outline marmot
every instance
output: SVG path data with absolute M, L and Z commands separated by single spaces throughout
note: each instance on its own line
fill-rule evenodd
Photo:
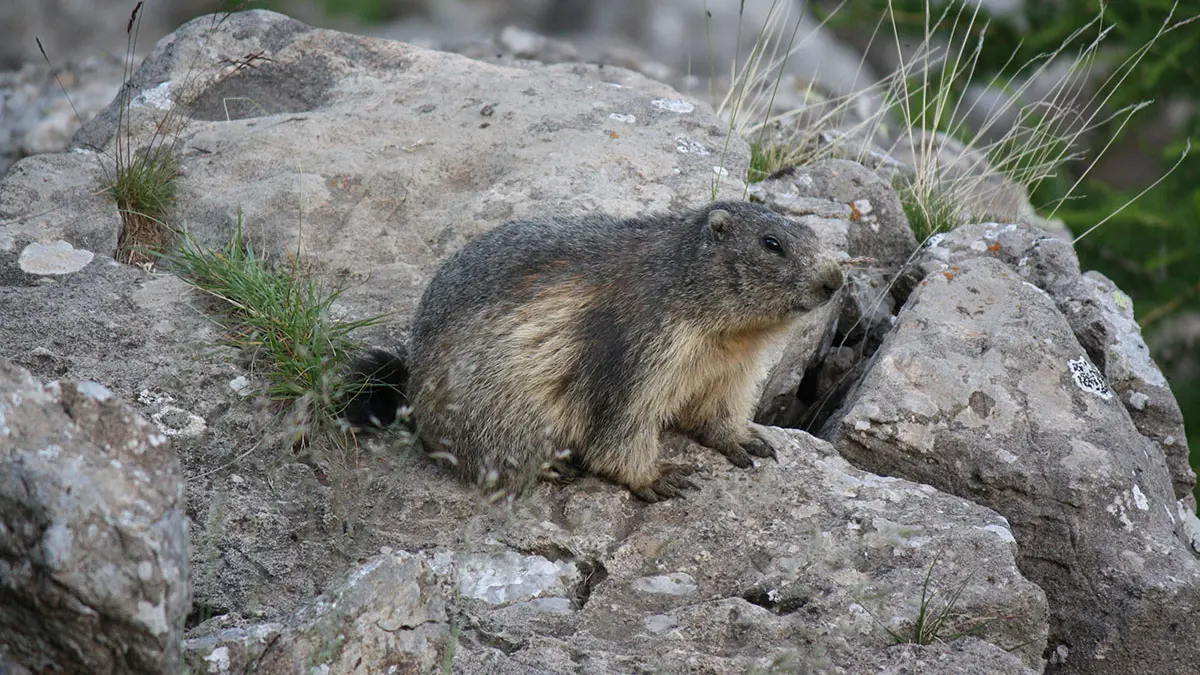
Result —
M 393 421 L 399 398 L 377 383 L 380 379 L 403 390 L 411 407 L 418 437 L 426 452 L 450 458 L 462 477 L 485 484 L 521 488 L 568 450 L 576 465 L 620 483 L 647 502 L 675 496 L 690 484 L 685 469 L 660 466 L 660 432 L 670 427 L 721 453 L 740 468 L 753 465 L 750 456 L 771 457 L 774 452 L 748 428 L 762 371 L 759 356 L 770 342 L 783 334 L 795 317 L 828 301 L 843 284 L 839 265 L 821 251 L 813 231 L 758 205 L 730 200 L 683 212 L 622 219 L 599 214 L 575 218 L 556 216 L 509 222 L 474 238 L 442 265 L 423 295 L 414 319 L 406 369 L 399 359 L 379 350 L 368 353 L 354 368 L 368 383 L 346 414 L 352 424 Z

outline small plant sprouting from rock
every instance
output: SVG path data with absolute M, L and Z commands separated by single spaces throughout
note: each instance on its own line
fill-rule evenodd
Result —
M 142 2 L 137 2 L 126 27 L 127 39 L 123 83 L 118 98 L 116 133 L 114 138 L 113 169 L 105 168 L 107 187 L 117 204 L 123 224 L 118 239 L 117 259 L 134 264 L 151 261 L 153 252 L 162 250 L 168 240 L 167 216 L 175 197 L 176 181 L 179 171 L 176 148 L 185 119 L 176 105 L 168 101 L 166 111 L 157 121 L 146 144 L 142 147 L 135 147 L 135 135 L 131 121 L 131 107 L 134 103 L 133 82 L 135 52 L 141 21 Z
M 956 639 L 977 633 L 994 620 L 992 619 L 975 620 L 971 626 L 966 629 L 950 633 L 945 632 L 951 623 L 960 623 L 967 618 L 954 610 L 966 586 L 965 580 L 938 609 L 934 608 L 934 599 L 938 591 L 930 588 L 933 571 L 937 563 L 936 559 L 930 566 L 924 578 L 918 613 L 909 632 L 898 632 L 880 624 L 897 644 L 910 643 L 920 645 L 928 645 L 937 642 L 950 642 Z
M 923 194 L 909 185 L 901 183 L 896 190 L 910 227 L 918 241 L 924 241 L 935 234 L 953 229 L 962 223 L 961 213 L 952 193 L 931 187 Z
M 149 263 L 165 249 L 172 233 L 169 218 L 175 196 L 180 167 L 177 153 L 180 137 L 188 122 L 186 110 L 194 96 L 203 86 L 198 77 L 198 66 L 207 49 L 200 49 L 181 82 L 166 81 L 135 95 L 138 85 L 134 80 L 136 51 L 144 2 L 137 2 L 129 17 L 126 27 L 126 48 L 121 88 L 116 97 L 116 121 L 111 154 L 98 149 L 102 154 L 103 188 L 116 202 L 121 220 L 115 256 L 118 261 L 134 264 Z M 216 78 L 233 74 L 263 59 L 261 53 L 248 55 L 237 61 L 222 60 Z M 241 1 L 235 8 L 214 15 L 205 35 L 205 43 L 232 13 L 241 9 L 246 3 Z M 135 119 L 134 109 L 149 106 L 162 111 L 149 125 Z M 39 39 L 37 43 L 45 62 L 52 65 Z M 74 105 L 61 81 L 56 80 L 74 110 Z M 77 120 L 81 126 L 83 122 L 76 110 Z
M 350 321 L 336 321 L 329 318 L 329 310 L 345 289 L 341 287 L 329 288 L 314 278 L 293 254 L 283 264 L 275 264 L 256 252 L 243 238 L 241 213 L 226 245 L 216 249 L 200 249 L 187 232 L 180 233 L 178 251 L 163 256 L 187 283 L 219 300 L 230 320 L 225 341 L 252 354 L 255 374 L 265 382 L 261 392 L 269 399 L 291 410 L 302 436 L 338 428 L 337 420 L 353 386 L 344 379 L 345 368 L 361 346 L 349 336 L 356 330 L 377 324 L 382 316 Z

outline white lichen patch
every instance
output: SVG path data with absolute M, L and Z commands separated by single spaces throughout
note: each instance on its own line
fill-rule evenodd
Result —
M 162 603 L 153 604 L 139 599 L 137 606 L 137 610 L 135 619 L 145 626 L 154 635 L 161 635 L 167 633 L 170 629 L 167 623 L 165 605 Z
M 228 673 L 230 669 L 230 659 L 228 647 L 221 646 L 214 649 L 205 659 L 208 665 L 207 668 L 209 674 L 217 674 Z
M 39 242 L 31 243 L 23 249 L 18 259 L 18 266 L 24 273 L 38 275 L 64 275 L 80 271 L 93 260 L 94 254 L 88 250 L 74 248 L 69 242 L 57 240 L 50 242 Z
M 141 92 L 130 104 L 134 106 L 148 106 L 160 110 L 170 110 L 173 104 L 171 93 L 171 85 L 170 81 L 164 81 L 155 87 Z
M 695 593 L 698 587 L 693 577 L 687 573 L 677 572 L 664 575 L 643 577 L 633 580 L 631 587 L 635 590 L 641 592 L 674 596 L 689 595 Z
M 113 394 L 109 389 L 98 383 L 89 381 L 82 381 L 77 384 L 76 388 L 79 393 L 101 402 L 105 402 L 113 398 Z
M 42 561 L 50 570 L 57 570 L 63 568 L 71 558 L 74 538 L 71 529 L 63 522 L 54 522 L 44 531 L 40 544 Z
M 990 227 L 984 231 L 984 237 L 990 240 L 994 240 L 998 239 L 999 235 L 1012 232 L 1017 229 L 1017 225 L 1013 223 L 1007 223 L 1003 225 L 994 222 L 986 223 Z
M 709 154 L 708 150 L 703 144 L 689 139 L 683 136 L 680 136 L 675 139 L 677 145 L 675 150 L 682 154 L 691 154 L 699 156 L 705 156 Z
M 1016 541 L 1009 528 L 996 524 L 992 524 L 983 527 L 981 529 L 995 534 L 1003 541 L 1007 544 L 1015 544 Z
M 1149 509 L 1149 502 L 1145 495 L 1140 489 L 1138 485 L 1134 483 L 1131 489 L 1134 504 L 1139 510 L 1146 511 Z
M 635 124 L 637 119 L 635 115 L 630 114 L 612 113 L 608 116 L 612 120 L 626 124 Z
M 679 99 L 655 99 L 650 102 L 653 107 L 666 111 L 681 114 L 692 113 L 695 109 L 695 105 L 689 102 Z
M 660 634 L 678 626 L 678 622 L 675 618 L 668 615 L 660 614 L 647 616 L 643 621 L 643 625 L 648 632 L 652 634 Z
M 577 568 L 572 563 L 551 561 L 541 556 L 523 556 L 513 552 L 497 555 L 464 555 L 459 558 L 457 566 L 459 592 L 464 596 L 496 605 L 505 605 L 544 596 L 562 597 L 567 595 L 582 578 Z
M 240 396 L 245 397 L 254 393 L 254 390 L 246 376 L 240 375 L 230 381 L 228 385 L 232 391 Z
M 1076 359 L 1070 360 L 1067 365 L 1077 387 L 1084 391 L 1095 395 L 1105 400 L 1112 400 L 1113 393 L 1105 380 L 1103 375 L 1084 355 Z
M 1107 512 L 1116 517 L 1126 531 L 1132 531 L 1134 526 L 1132 521 L 1128 515 L 1128 510 L 1131 505 L 1132 500 L 1131 493 L 1127 492 L 1121 492 L 1116 495 L 1111 503 L 1104 508 Z
M 1133 409 L 1140 411 L 1144 410 L 1149 400 L 1149 396 L 1141 392 L 1133 391 L 1128 395 L 1128 402 Z
M 728 176 L 729 174 L 728 170 L 723 167 L 719 166 L 713 166 L 712 169 L 715 175 L 723 178 Z
M 203 418 L 177 407 L 171 406 L 164 406 L 160 411 L 151 415 L 151 420 L 161 433 L 167 436 L 196 436 L 202 434 L 207 428 L 206 422 Z

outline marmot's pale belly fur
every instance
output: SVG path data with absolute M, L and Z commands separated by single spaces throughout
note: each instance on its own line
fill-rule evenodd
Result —
M 821 251 L 813 232 L 758 205 L 723 201 L 692 211 L 626 219 L 603 216 L 543 218 L 509 222 L 472 240 L 442 265 L 424 294 L 414 320 L 406 391 L 420 441 L 426 451 L 450 460 L 464 479 L 519 490 L 568 453 L 575 464 L 627 486 L 638 496 L 651 501 L 675 495 L 688 483 L 682 472 L 660 466 L 660 433 L 671 426 L 722 453 L 738 466 L 751 466 L 750 455 L 771 456 L 772 451 L 748 429 L 761 372 L 759 355 L 800 314 L 828 300 L 843 283 L 838 265 Z M 360 364 L 360 373 L 386 364 L 377 351 Z M 351 422 L 380 406 L 359 402 Z

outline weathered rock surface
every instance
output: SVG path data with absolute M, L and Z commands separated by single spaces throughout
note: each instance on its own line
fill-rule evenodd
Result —
M 1080 345 L 1052 298 L 999 259 L 975 258 L 928 275 L 914 293 L 833 430 L 839 452 L 864 469 L 926 483 L 995 509 L 1012 522 L 1022 571 L 1048 592 L 1052 616 L 1051 659 L 1055 672 L 1174 672 L 1200 658 L 1194 651 L 1200 629 L 1192 618 L 1200 600 L 1200 566 L 1182 536 L 1170 475 L 1160 451 L 1137 431 L 1117 396 Z
M 857 162 L 840 159 L 825 159 L 806 166 L 789 170 L 782 176 L 753 185 L 751 195 L 783 213 L 799 217 L 813 217 L 817 220 L 813 226 L 827 244 L 853 257 L 872 258 L 879 267 L 895 268 L 906 263 L 918 246 L 895 190 L 880 176 Z
M 368 304 L 410 314 L 434 264 L 468 238 L 502 221 L 554 209 L 573 214 L 601 210 L 624 216 L 708 201 L 720 172 L 719 197 L 738 197 L 748 157 L 745 143 L 735 137 L 724 151 L 728 130 L 711 113 L 665 86 L 622 69 L 576 64 L 549 67 L 533 64 L 494 65 L 398 43 L 315 29 L 270 11 L 238 12 L 217 26 L 207 16 L 194 20 L 160 42 L 133 79 L 138 91 L 167 91 L 189 102 L 189 121 L 180 138 L 182 170 L 176 215 L 201 243 L 217 244 L 240 212 L 261 251 L 298 250 L 328 275 L 372 273 L 372 288 L 352 287 L 343 299 L 350 305 Z M 73 143 L 107 147 L 112 140 L 118 108 L 116 103 L 82 128 Z M 133 129 L 148 129 L 163 112 L 150 104 L 131 108 Z M 247 54 L 259 54 L 256 64 L 242 69 L 220 66 L 220 59 L 240 60 Z M 197 50 L 202 50 L 207 69 L 197 67 Z M 297 139 L 308 139 L 298 154 Z
M 974 257 L 991 257 L 1006 262 L 1024 279 L 1048 293 L 1067 320 L 1076 338 L 1119 397 L 1140 433 L 1152 442 L 1169 466 L 1176 498 L 1186 500 L 1194 511 L 1192 495 L 1196 477 L 1189 463 L 1189 450 L 1181 412 L 1165 378 L 1151 357 L 1134 317 L 1132 300 L 1100 273 L 1093 271 L 1081 275 L 1078 259 L 1070 244 L 1030 225 L 984 223 L 967 225 L 940 236 L 922 251 L 918 263 L 926 273 L 944 271 Z
M 165 438 L 106 388 L 93 382 L 64 381 L 43 385 L 6 359 L 0 361 L 0 671 L 20 667 L 32 672 L 102 672 L 147 673 L 176 672 L 189 596 L 189 553 L 181 468 Z
M 197 628 L 187 645 L 189 664 L 222 672 L 284 673 L 327 667 L 330 672 L 383 672 L 391 664 L 427 673 L 452 643 L 454 672 L 631 673 L 653 670 L 725 673 L 778 663 L 805 673 L 837 666 L 840 673 L 897 672 L 904 666 L 935 672 L 1039 672 L 1047 609 L 1042 591 L 1020 577 L 1013 565 L 1014 544 L 1005 522 L 987 510 L 904 480 L 878 478 L 852 468 L 825 443 L 801 432 L 765 428 L 779 449 L 780 459 L 747 472 L 732 468 L 719 456 L 679 442 L 675 450 L 702 467 L 702 490 L 691 498 L 646 507 L 618 487 L 590 478 L 564 490 L 544 485 L 511 512 L 481 513 L 449 474 L 416 456 L 397 468 L 410 477 L 402 493 L 384 496 L 402 505 L 390 518 L 404 527 L 391 538 L 407 551 L 384 552 L 295 616 L 225 628 L 217 618 Z M 932 609 L 940 611 L 947 597 L 959 594 L 943 638 L 974 627 L 973 639 L 938 648 L 896 648 L 884 627 L 904 636 L 914 629 L 926 574 L 931 574 Z

